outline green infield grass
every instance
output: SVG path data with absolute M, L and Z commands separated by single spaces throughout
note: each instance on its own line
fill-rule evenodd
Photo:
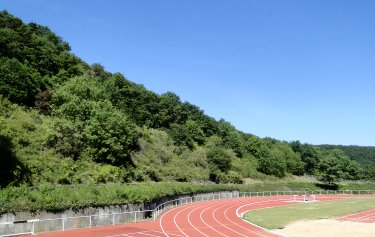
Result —
M 354 199 L 349 199 L 333 201 L 306 203 L 302 203 L 294 205 L 253 210 L 246 213 L 243 217 L 244 219 L 267 229 L 280 229 L 291 223 L 301 220 L 308 220 L 325 219 L 359 212 L 375 208 L 375 198 L 352 198 Z

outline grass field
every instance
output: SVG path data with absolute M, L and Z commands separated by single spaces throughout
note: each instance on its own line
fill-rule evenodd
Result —
M 251 211 L 246 213 L 243 218 L 255 224 L 268 229 L 274 229 L 283 228 L 287 225 L 296 221 L 303 220 L 308 220 L 325 219 L 348 214 L 355 213 L 374 208 L 375 206 L 375 198 L 357 198 L 355 199 L 350 199 L 324 202 L 304 203 L 288 206 L 269 208 Z

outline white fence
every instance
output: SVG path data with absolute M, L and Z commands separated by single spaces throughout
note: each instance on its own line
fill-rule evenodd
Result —
M 341 190 L 337 191 L 329 190 L 308 190 L 304 191 L 274 191 L 254 192 L 242 192 L 239 197 L 247 197 L 266 196 L 270 196 L 289 195 L 340 195 L 371 195 L 375 194 L 375 190 Z
M 255 197 L 289 195 L 287 196 L 300 195 L 366 195 L 375 194 L 375 190 L 355 190 L 333 191 L 324 191 L 318 190 L 316 191 L 276 191 L 254 192 L 225 192 L 190 196 L 168 201 L 161 204 L 152 210 L 147 210 L 127 212 L 95 215 L 49 219 L 39 219 L 15 222 L 7 223 L 0 223 L 0 236 L 12 236 L 45 232 L 58 231 L 63 231 L 72 229 L 87 228 L 123 224 L 140 222 L 144 221 L 155 220 L 163 213 L 173 208 L 180 206 L 198 202 L 236 198 L 243 197 Z

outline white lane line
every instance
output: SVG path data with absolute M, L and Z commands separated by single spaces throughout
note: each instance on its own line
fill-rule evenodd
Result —
M 123 236 L 127 236 L 136 234 L 153 232 L 157 232 L 158 231 L 151 230 L 149 231 L 144 231 L 136 232 L 126 233 L 114 235 L 106 236 L 107 237 L 114 237 Z
M 202 234 L 207 237 L 209 237 L 209 236 L 205 234 L 197 228 L 191 223 L 190 217 L 193 211 L 197 210 L 198 209 L 202 207 L 200 206 L 198 207 L 197 207 L 191 210 L 188 215 L 188 221 L 191 226 L 196 230 Z
M 363 221 L 368 219 L 372 219 L 375 215 L 375 213 L 370 213 L 372 214 L 366 214 L 368 215 L 361 216 L 354 218 L 350 218 L 347 220 L 352 221 Z
M 254 230 L 251 230 L 244 227 L 234 222 L 227 217 L 225 211 L 224 213 L 224 217 L 228 220 L 235 225 L 239 226 L 247 231 L 248 231 L 256 235 L 264 237 L 267 237 L 267 235 L 265 235 Z M 248 236 L 246 235 L 241 233 L 229 227 L 225 224 L 221 222 L 216 219 L 215 215 L 218 210 L 223 207 L 223 206 L 222 206 L 218 208 L 213 212 L 213 216 L 216 221 L 224 227 L 242 236 Z M 229 203 L 229 204 L 224 206 L 229 206 L 226 210 L 235 205 L 241 204 L 239 203 Z M 260 202 L 257 203 L 264 203 L 264 201 Z
M 218 204 L 216 204 L 216 203 L 212 205 L 208 207 L 207 207 L 203 210 L 201 211 L 200 216 L 200 220 L 208 227 L 217 233 L 223 236 L 228 237 L 230 237 L 220 232 L 215 229 L 210 225 L 209 225 L 204 221 L 202 217 L 203 213 L 207 211 L 210 208 Z
M 216 232 L 217 233 L 221 235 L 226 236 L 224 233 L 220 232 L 212 227 L 212 226 L 208 224 L 203 220 L 202 216 L 204 212 L 205 212 L 212 207 L 216 207 L 218 205 L 222 206 L 223 202 L 215 202 L 210 206 L 206 208 L 203 210 L 202 211 L 200 215 L 200 218 L 205 225 Z M 231 230 L 231 231 L 236 233 L 242 236 L 247 236 L 245 235 L 244 235 L 235 231 L 236 230 L 231 229 L 225 225 L 220 222 L 213 216 L 214 220 L 220 224 L 220 226 L 224 226 L 226 228 Z M 247 199 L 245 200 L 237 200 L 239 201 L 234 203 L 235 204 L 241 204 L 248 201 Z M 233 204 L 231 201 L 229 204 L 225 205 L 225 206 L 229 205 L 233 205 Z M 228 203 L 228 200 L 224 200 L 227 201 L 223 203 Z M 264 201 L 263 202 L 259 202 L 259 203 L 263 203 Z M 257 232 L 256 234 L 258 234 Z
M 263 230 L 276 236 L 287 237 L 289 237 L 288 236 L 274 232 L 272 231 L 257 225 L 242 218 L 242 217 L 244 213 L 245 212 L 239 213 L 239 210 L 245 207 L 245 206 L 249 206 L 251 205 L 264 203 L 276 201 L 282 201 L 289 200 L 291 199 L 287 199 L 283 198 L 285 199 L 278 199 L 266 200 L 266 201 L 250 203 L 239 207 L 236 210 L 236 215 L 243 221 L 251 225 Z
M 178 216 L 178 214 L 185 210 L 189 208 L 191 206 L 186 206 L 188 207 L 183 208 L 173 216 L 175 217 L 173 218 L 175 226 L 179 229 L 178 230 L 184 235 L 182 236 L 188 237 L 181 229 L 177 224 L 176 221 L 176 216 Z M 160 221 L 160 226 L 163 233 L 168 237 L 170 236 L 165 230 L 162 223 L 163 219 L 167 213 L 171 213 L 169 212 L 166 213 L 161 217 L 159 223 Z M 172 210 L 177 210 L 175 209 L 174 209 Z
M 373 209 L 365 211 L 358 213 L 350 214 L 336 218 L 336 220 L 350 220 L 359 218 L 355 216 L 357 216 L 363 214 L 367 213 L 365 214 L 367 215 L 365 216 L 375 214 L 375 212 L 374 214 L 375 210 Z M 370 214 L 367 214 L 368 213 L 370 212 Z
M 213 217 L 215 221 L 225 228 L 229 230 L 242 236 L 246 237 L 247 236 L 243 234 L 234 230 L 231 228 L 230 228 L 223 223 L 217 220 L 215 216 L 216 211 L 220 209 L 222 207 L 218 207 L 213 211 L 212 216 Z M 230 205 L 232 204 L 228 204 L 223 207 Z
M 224 214 L 225 218 L 235 225 L 236 225 L 247 231 L 251 232 L 257 235 L 264 236 L 268 236 L 258 232 L 261 230 L 264 230 L 262 229 L 256 230 L 252 230 L 245 227 L 241 225 L 240 224 L 233 221 L 227 216 L 227 211 L 231 208 L 233 208 L 233 205 L 229 207 L 224 211 Z M 272 200 L 263 201 L 259 202 L 255 202 L 253 203 L 254 205 L 259 204 L 274 202 L 279 202 L 280 200 L 283 201 L 288 200 L 290 199 L 274 199 Z M 271 233 L 269 234 L 280 236 L 280 235 L 271 231 L 267 230 L 267 233 Z M 237 210 L 236 213 L 234 214 L 237 214 Z

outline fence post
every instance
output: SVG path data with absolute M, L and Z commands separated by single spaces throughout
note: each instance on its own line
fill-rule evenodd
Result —
M 89 228 L 91 228 L 92 222 L 92 216 L 89 216 Z
M 134 214 L 134 223 L 137 223 L 137 212 L 134 212 L 135 216 Z
M 112 216 L 112 221 L 113 227 L 115 224 L 115 215 L 117 214 L 113 213 Z
M 32 226 L 32 235 L 35 235 L 35 221 L 33 221 Z
M 62 218 L 62 231 L 65 231 L 65 218 Z

